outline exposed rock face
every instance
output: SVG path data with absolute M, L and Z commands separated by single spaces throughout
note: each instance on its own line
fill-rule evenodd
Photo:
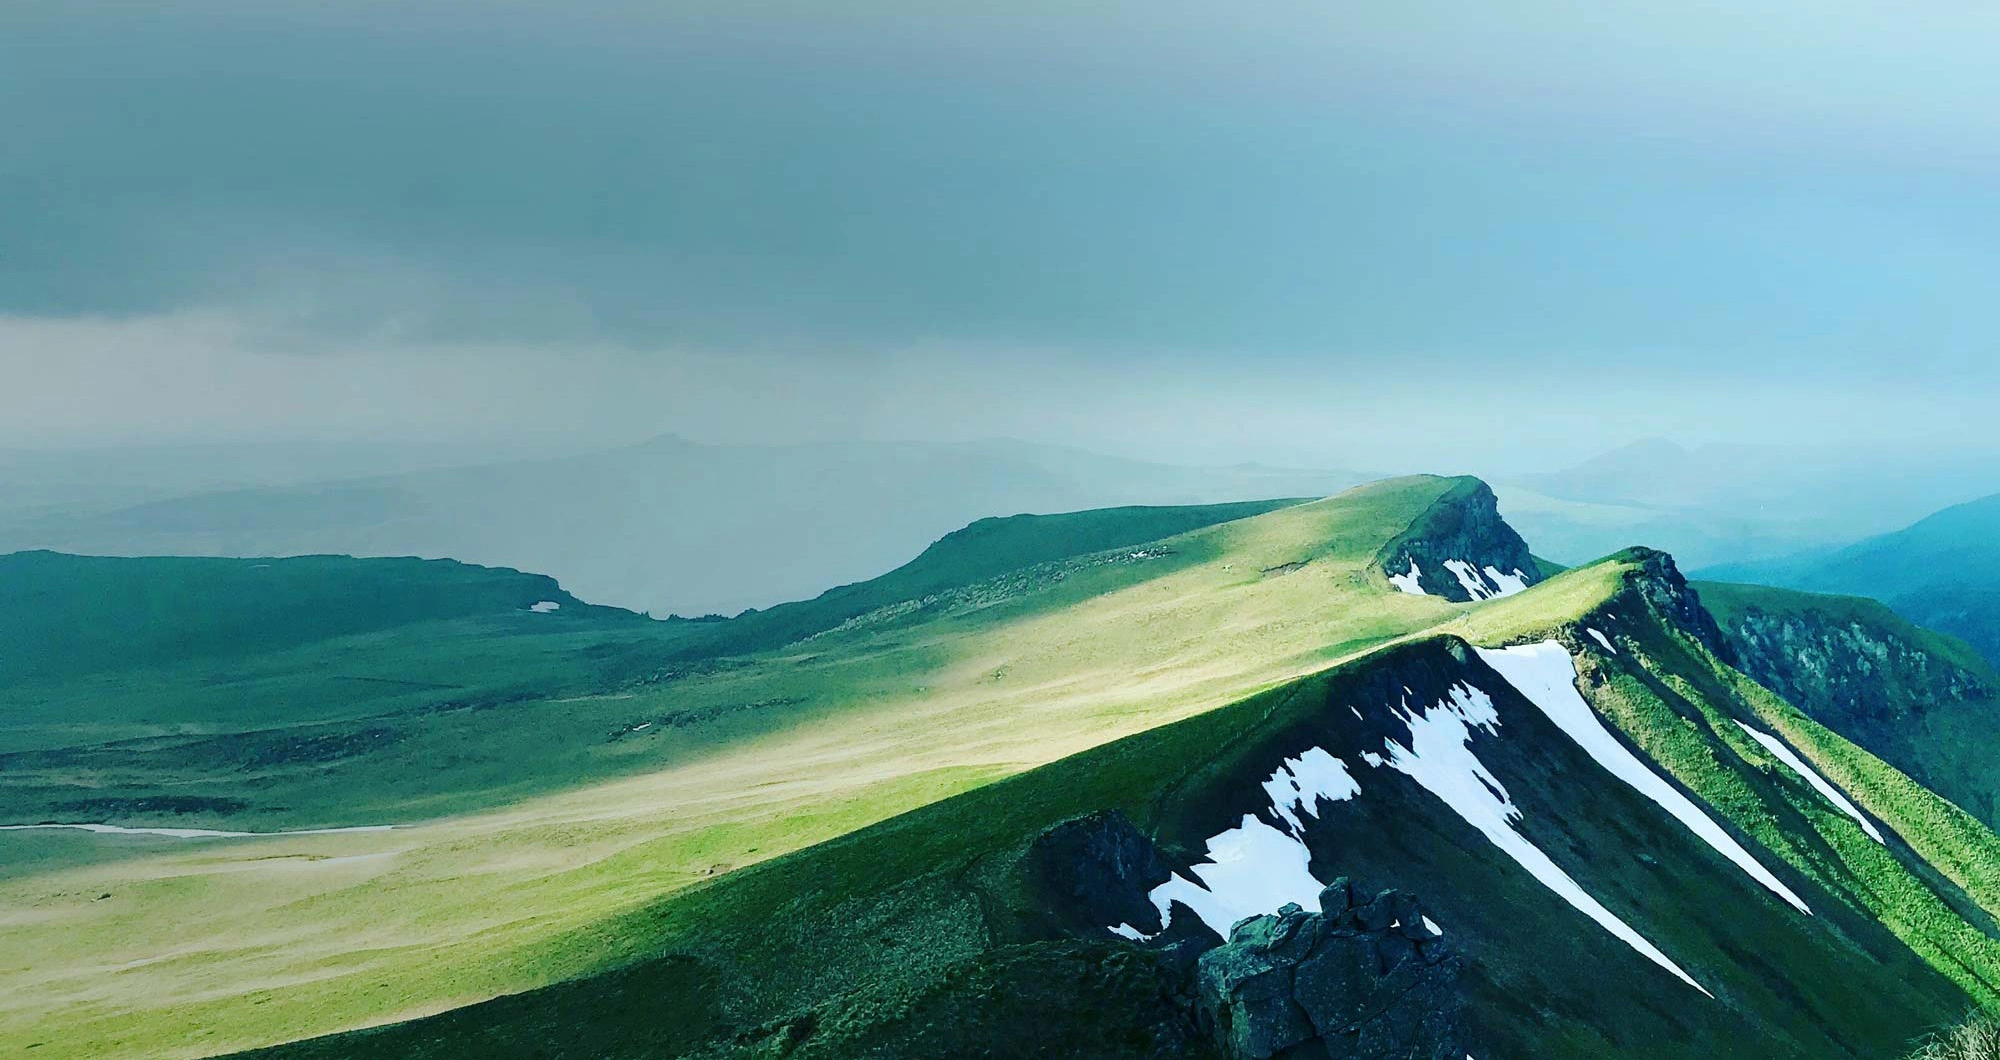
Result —
M 1201 1022 L 1213 1031 L 1227 1055 L 1242 1060 L 1380 1060 L 1466 1056 L 1459 978 L 1462 966 L 1444 938 L 1430 930 L 1416 898 L 1390 890 L 1361 901 L 1343 877 L 1322 892 L 1320 913 L 1306 913 L 1296 906 L 1236 924 L 1227 943 L 1202 954 L 1196 975 Z
M 1169 879 L 1171 872 L 1148 837 L 1141 833 L 1121 812 L 1113 811 L 1094 813 L 1059 824 L 1038 837 L 1030 852 L 1030 863 L 1042 891 L 1065 929 L 1092 935 L 1111 925 L 1127 924 L 1151 936 L 1162 929 L 1160 913 L 1146 894 Z
M 1427 594 L 1461 602 L 1501 595 L 1518 585 L 1524 586 L 1540 580 L 1538 568 L 1524 540 L 1499 515 L 1495 495 L 1483 481 L 1468 479 L 1450 489 L 1401 536 L 1387 544 L 1377 558 L 1386 575 L 1408 577 L 1414 563 L 1418 585 Z M 1479 588 L 1468 588 L 1468 580 Z
M 1823 606 L 1799 606 L 1774 611 L 1754 606 L 1727 614 L 1725 630 L 1740 669 L 1817 720 L 1857 742 L 1988 823 L 2000 821 L 2000 773 L 1979 735 L 1992 731 L 2000 690 L 1986 668 L 1973 669 L 1883 608 L 1873 620 L 1851 602 L 1835 600 Z
M 1629 577 L 1628 587 L 1671 626 L 1687 634 L 1726 661 L 1733 661 L 1733 653 L 1715 620 L 1702 604 L 1699 596 L 1679 570 L 1672 556 L 1665 552 L 1642 547 L 1629 550 L 1627 555 L 1638 562 L 1638 571 Z
M 1041 835 L 1029 849 L 1028 866 L 1053 915 L 1068 935 L 1102 939 L 1109 925 L 1127 924 L 1152 937 L 1142 945 L 1162 974 L 1184 984 L 1163 994 L 1228 1057 L 1244 1060 L 1395 1060 L 1465 1056 L 1459 979 L 1461 963 L 1442 936 L 1431 929 L 1416 898 L 1394 890 L 1364 898 L 1342 877 L 1322 891 L 1320 913 L 1307 913 L 1295 905 L 1238 923 L 1225 943 L 1187 906 L 1176 903 L 1166 926 L 1147 894 L 1171 874 L 1151 841 L 1120 813 L 1110 810 L 1066 821 Z
M 1882 725 L 1921 715 L 1945 705 L 1995 698 L 1996 691 L 1971 671 L 1879 626 L 1873 629 L 1858 622 L 1831 621 L 1825 614 L 1776 614 L 1750 608 L 1734 616 L 1727 634 L 1743 671 L 1788 700 L 1822 715 L 1836 709 L 1844 718 Z

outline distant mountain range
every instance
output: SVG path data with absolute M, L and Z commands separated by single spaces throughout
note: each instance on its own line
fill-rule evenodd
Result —
M 1175 466 L 1018 441 L 725 446 L 665 436 L 631 446 L 550 455 L 497 447 L 390 445 L 181 446 L 65 453 L 0 452 L 0 552 L 33 549 L 108 555 L 264 556 L 314 554 L 440 558 L 547 573 L 583 599 L 663 615 L 729 614 L 798 599 L 886 572 L 942 535 L 979 519 L 1136 505 L 1179 505 L 1324 496 L 1376 476 L 1350 470 Z M 1495 487 L 1503 514 L 1545 557 L 1567 564 L 1584 563 L 1636 542 L 1668 550 L 1694 570 L 1890 599 L 1908 616 L 1966 636 L 1991 654 L 1994 639 L 1954 613 L 1981 611 L 1980 598 L 1865 577 L 1806 576 L 1804 563 L 1982 494 L 2000 491 L 2000 462 L 1976 453 L 1927 454 L 1813 450 L 1776 446 L 1682 446 L 1658 439 L 1637 442 L 1559 471 L 1501 479 Z M 1888 551 L 1914 556 L 1905 541 Z
M 215 466 L 235 466 L 213 454 L 153 454 L 122 475 L 97 470 L 103 488 L 0 509 L 0 552 L 35 549 L 102 555 L 279 556 L 320 553 L 441 558 L 548 573 L 585 600 L 662 614 L 730 613 L 800 598 L 888 571 L 942 535 L 979 518 L 1136 504 L 1167 505 L 1329 495 L 1367 478 L 1352 471 L 1174 466 L 1013 441 L 958 443 L 845 443 L 775 446 L 717 446 L 666 436 L 632 446 L 550 458 L 498 460 L 466 466 L 436 467 L 449 453 L 324 454 L 317 464 L 295 453 L 277 462 L 234 456 L 240 488 L 217 488 Z M 354 478 L 351 469 L 369 459 L 389 462 L 388 472 Z M 299 481 L 320 465 L 333 474 L 317 481 Z
M 1664 440 L 1649 438 L 1554 473 L 1508 477 L 1495 483 L 1503 513 L 1545 556 L 1569 564 L 1584 562 L 1636 542 L 1668 550 L 1690 568 L 1777 559 L 1812 551 L 1826 552 L 1871 535 L 1892 531 L 1941 508 L 2000 490 L 2000 459 L 1982 452 L 1895 452 L 1877 449 L 1831 450 L 1769 445 L 1710 445 L 1688 449 Z
M 1831 552 L 1816 552 L 1764 561 L 1718 565 L 1704 572 L 1708 576 L 1809 590 L 1865 596 L 1882 601 L 1913 622 L 1959 636 L 1991 660 L 2000 658 L 2000 494 L 1947 508 L 1896 532 L 1879 535 Z

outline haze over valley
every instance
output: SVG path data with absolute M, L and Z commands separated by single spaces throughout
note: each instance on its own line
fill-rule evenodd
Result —
M 168 5 L 26 0 L 0 6 L 0 921 L 0 1054 L 83 1060 L 1994 1060 L 2000 1039 L 2000 323 L 1991 289 L 2000 254 L 2000 15 L 1971 6 L 1496 4 L 909 3 L 182 0 Z

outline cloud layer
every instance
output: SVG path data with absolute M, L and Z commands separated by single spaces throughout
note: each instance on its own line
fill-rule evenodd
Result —
M 702 393 L 740 407 L 749 380 L 812 379 L 800 406 L 829 431 L 869 413 L 924 430 L 925 416 L 883 413 L 878 387 L 946 422 L 1035 423 L 1034 408 L 981 409 L 983 360 L 1059 366 L 1068 380 L 1005 401 L 1046 401 L 1048 388 L 1127 384 L 1132 401 L 1075 402 L 1075 417 L 1147 419 L 1170 390 L 1263 400 L 1297 379 L 1346 394 L 1345 421 L 1416 373 L 1474 381 L 1517 403 L 1554 378 L 1589 395 L 1645 392 L 1640 375 L 1684 405 L 1727 383 L 1729 431 L 1755 429 L 1752 391 L 1806 432 L 1826 405 L 1805 392 L 1991 393 L 2000 239 L 2000 75 L 1988 60 L 1997 16 L 1970 10 L 1779 4 L 1654 15 L 1641 5 L 1409 5 L 1025 4 L 991 15 L 918 4 L 381 2 L 29 2 L 0 13 L 0 310 L 8 315 L 7 370 L 71 396 L 76 433 L 116 432 L 76 373 L 28 361 L 87 346 L 131 375 L 218 373 L 243 409 L 304 403 L 305 421 L 379 431 L 381 416 L 326 378 L 353 375 L 364 393 L 459 362 L 508 365 L 506 385 L 440 388 L 435 427 L 501 420 L 501 390 L 578 390 L 636 431 Z M 258 417 L 190 409 L 189 426 L 256 430 Z M 186 363 L 249 357 L 226 371 Z

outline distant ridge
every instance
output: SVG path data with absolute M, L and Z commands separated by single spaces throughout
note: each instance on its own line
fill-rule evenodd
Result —
M 583 454 L 306 483 L 190 493 L 121 506 L 63 505 L 0 514 L 0 552 L 39 549 L 102 555 L 258 556 L 325 554 L 443 558 L 548 573 L 586 599 L 659 614 L 728 613 L 800 598 L 891 570 L 938 537 L 983 517 L 1076 511 L 1125 505 L 1180 505 L 1324 496 L 1364 480 L 1357 473 L 1259 467 L 1189 468 L 1016 441 L 949 443 L 849 442 L 812 445 L 722 446 L 665 435 L 638 444 Z

